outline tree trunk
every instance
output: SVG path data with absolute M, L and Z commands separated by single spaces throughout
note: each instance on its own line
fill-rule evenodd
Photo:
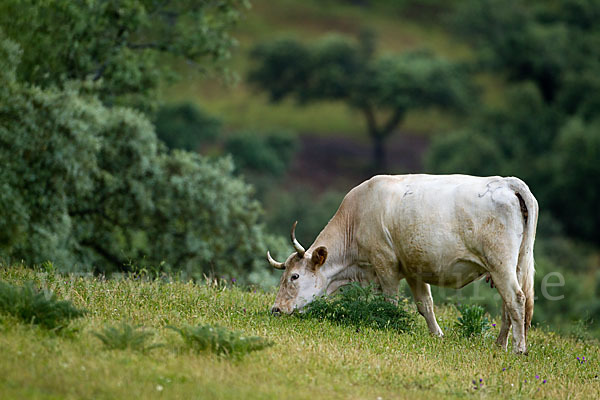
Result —
M 386 172 L 387 164 L 387 156 L 385 146 L 385 137 L 382 135 L 373 135 L 373 157 L 372 164 L 373 172 L 374 174 Z
M 387 154 L 385 146 L 385 141 L 388 136 L 390 136 L 400 123 L 405 112 L 401 109 L 395 109 L 394 111 L 386 123 L 380 128 L 377 123 L 374 109 L 367 105 L 362 110 L 366 120 L 369 134 L 373 141 L 372 174 L 387 172 Z

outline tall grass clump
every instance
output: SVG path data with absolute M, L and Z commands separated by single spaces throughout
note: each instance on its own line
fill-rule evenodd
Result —
M 490 329 L 490 321 L 486 315 L 485 310 L 481 305 L 472 305 L 464 304 L 462 305 L 458 305 L 457 308 L 461 314 L 456 321 L 455 326 L 459 332 L 464 337 L 480 336 Z
M 341 289 L 339 295 L 319 298 L 308 305 L 303 317 L 329 320 L 339 324 L 351 325 L 358 327 L 371 327 L 377 329 L 391 329 L 403 332 L 410 332 L 415 322 L 415 314 L 407 310 L 401 305 L 396 305 L 391 302 L 382 294 L 375 292 L 372 286 L 362 287 L 358 284 L 354 283 Z
M 42 291 L 37 289 L 32 282 L 28 282 L 21 286 L 17 286 L 4 282 L 0 282 L 0 313 L 7 314 L 15 317 L 26 323 L 36 324 L 51 330 L 60 330 L 68 325 L 70 321 L 81 317 L 86 314 L 86 310 L 76 308 L 69 300 L 58 300 L 53 292 L 49 291 Z
M 115 327 L 111 326 L 105 326 L 101 332 L 92 332 L 92 334 L 102 341 L 106 349 L 113 350 L 119 350 L 132 349 L 130 350 L 145 352 L 157 347 L 162 346 L 162 344 L 148 344 L 147 341 L 155 334 L 142 328 L 133 326 L 123 321 L 120 326 Z
M 211 352 L 221 356 L 236 358 L 240 358 L 251 352 L 260 350 L 272 346 L 273 343 L 263 338 L 254 336 L 246 336 L 242 332 L 232 331 L 226 328 L 218 326 L 205 325 L 189 326 L 190 325 L 179 328 L 171 326 L 167 327 L 178 332 L 188 347 L 198 352 Z

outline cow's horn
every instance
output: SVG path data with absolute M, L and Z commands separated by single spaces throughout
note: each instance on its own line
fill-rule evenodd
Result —
M 300 244 L 297 240 L 295 236 L 295 229 L 298 222 L 297 220 L 293 225 L 292 227 L 291 234 L 291 239 L 293 243 L 293 245 L 299 256 L 302 257 L 304 256 L 305 250 Z
M 271 256 L 269 250 L 267 253 L 267 258 L 269 262 L 271 265 L 272 266 L 277 269 L 285 269 L 285 267 L 284 263 L 278 262 L 274 260 Z

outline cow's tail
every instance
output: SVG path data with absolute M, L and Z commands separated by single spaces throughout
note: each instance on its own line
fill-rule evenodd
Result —
M 534 308 L 534 275 L 535 271 L 534 264 L 534 256 L 533 251 L 539 210 L 537 201 L 526 184 L 518 178 L 508 178 L 510 187 L 514 192 L 518 199 L 524 223 L 523 237 L 518 256 L 517 275 L 521 287 L 526 299 L 525 304 L 525 316 L 524 321 L 525 327 L 525 336 L 530 327 Z

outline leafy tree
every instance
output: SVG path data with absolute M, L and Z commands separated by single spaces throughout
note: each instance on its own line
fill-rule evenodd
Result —
M 229 34 L 230 27 L 239 19 L 241 11 L 249 6 L 246 0 L 199 1 L 189 0 L 115 0 L 101 1 L 43 0 L 3 0 L 0 4 L 0 25 L 8 37 L 18 40 L 24 51 L 22 62 L 17 71 L 19 79 L 43 87 L 54 85 L 64 86 L 69 81 L 93 81 L 99 83 L 91 88 L 105 104 L 124 104 L 148 107 L 152 105 L 159 83 L 174 74 L 171 63 L 163 60 L 183 59 L 205 71 L 228 56 L 235 41 Z
M 267 247 L 282 249 L 281 241 L 267 235 L 259 221 L 261 207 L 252 197 L 252 188 L 233 174 L 233 166 L 229 160 L 210 161 L 198 155 L 180 151 L 169 154 L 157 139 L 152 125 L 142 113 L 125 107 L 107 107 L 94 97 L 82 92 L 73 85 L 66 89 L 34 87 L 18 81 L 16 71 L 21 50 L 17 44 L 0 36 L 0 157 L 3 168 L 0 175 L 2 218 L 0 222 L 0 257 L 6 260 L 23 260 L 34 265 L 49 259 L 65 269 L 78 269 L 91 266 L 98 272 L 125 271 L 133 264 L 172 270 L 182 270 L 195 277 L 213 273 L 236 275 L 242 278 L 257 268 L 264 268 L 264 256 Z
M 293 97 L 301 104 L 326 100 L 343 102 L 364 116 L 369 136 L 373 142 L 373 162 L 375 169 L 382 170 L 386 167 L 385 142 L 401 123 L 407 111 L 413 109 L 435 107 L 462 109 L 466 106 L 471 93 L 464 71 L 460 66 L 436 57 L 430 53 L 421 51 L 375 58 L 374 36 L 364 32 L 357 43 L 341 36 L 327 36 L 310 46 L 291 39 L 281 39 L 258 45 L 251 54 L 257 63 L 249 75 L 249 81 L 269 94 L 272 101 L 280 101 L 287 97 Z
M 551 3 L 540 1 L 527 2 L 520 0 L 473 0 L 462 3 L 455 17 L 457 30 L 478 49 L 482 66 L 503 73 L 511 81 L 517 82 L 528 81 L 534 82 L 539 89 L 547 103 L 561 103 L 561 108 L 573 110 L 590 102 L 598 104 L 598 95 L 592 90 L 565 98 L 563 91 L 571 92 L 570 88 L 573 84 L 581 88 L 582 80 L 593 83 L 592 87 L 598 87 L 597 69 L 600 64 L 600 54 L 597 49 L 600 38 L 600 30 L 594 21 L 600 14 L 600 3 L 592 0 L 561 0 Z M 572 102 L 567 108 L 564 102 L 567 98 Z
M 200 277 L 204 274 L 235 274 L 241 281 L 260 266 L 262 270 L 266 247 L 282 249 L 282 241 L 267 235 L 259 221 L 261 207 L 252 197 L 252 187 L 233 175 L 233 166 L 228 159 L 212 161 L 198 155 L 179 151 L 171 153 L 158 141 L 152 124 L 143 113 L 122 105 L 147 109 L 159 84 L 172 74 L 171 65 L 161 62 L 167 57 L 184 58 L 207 70 L 225 57 L 234 42 L 227 32 L 246 5 L 244 1 L 230 0 L 211 2 L 135 0 L 74 2 L 63 0 L 36 2 L 25 0 L 8 0 L 0 4 L 0 160 L 3 169 L 0 173 L 1 230 L 0 257 L 8 261 L 16 259 L 32 264 L 51 260 L 64 269 L 75 270 L 90 268 L 100 272 L 122 271 L 138 265 L 168 270 L 184 270 L 189 276 Z M 269 279 L 264 273 L 254 275 L 261 279 Z M 20 40 L 21 46 L 8 38 Z

